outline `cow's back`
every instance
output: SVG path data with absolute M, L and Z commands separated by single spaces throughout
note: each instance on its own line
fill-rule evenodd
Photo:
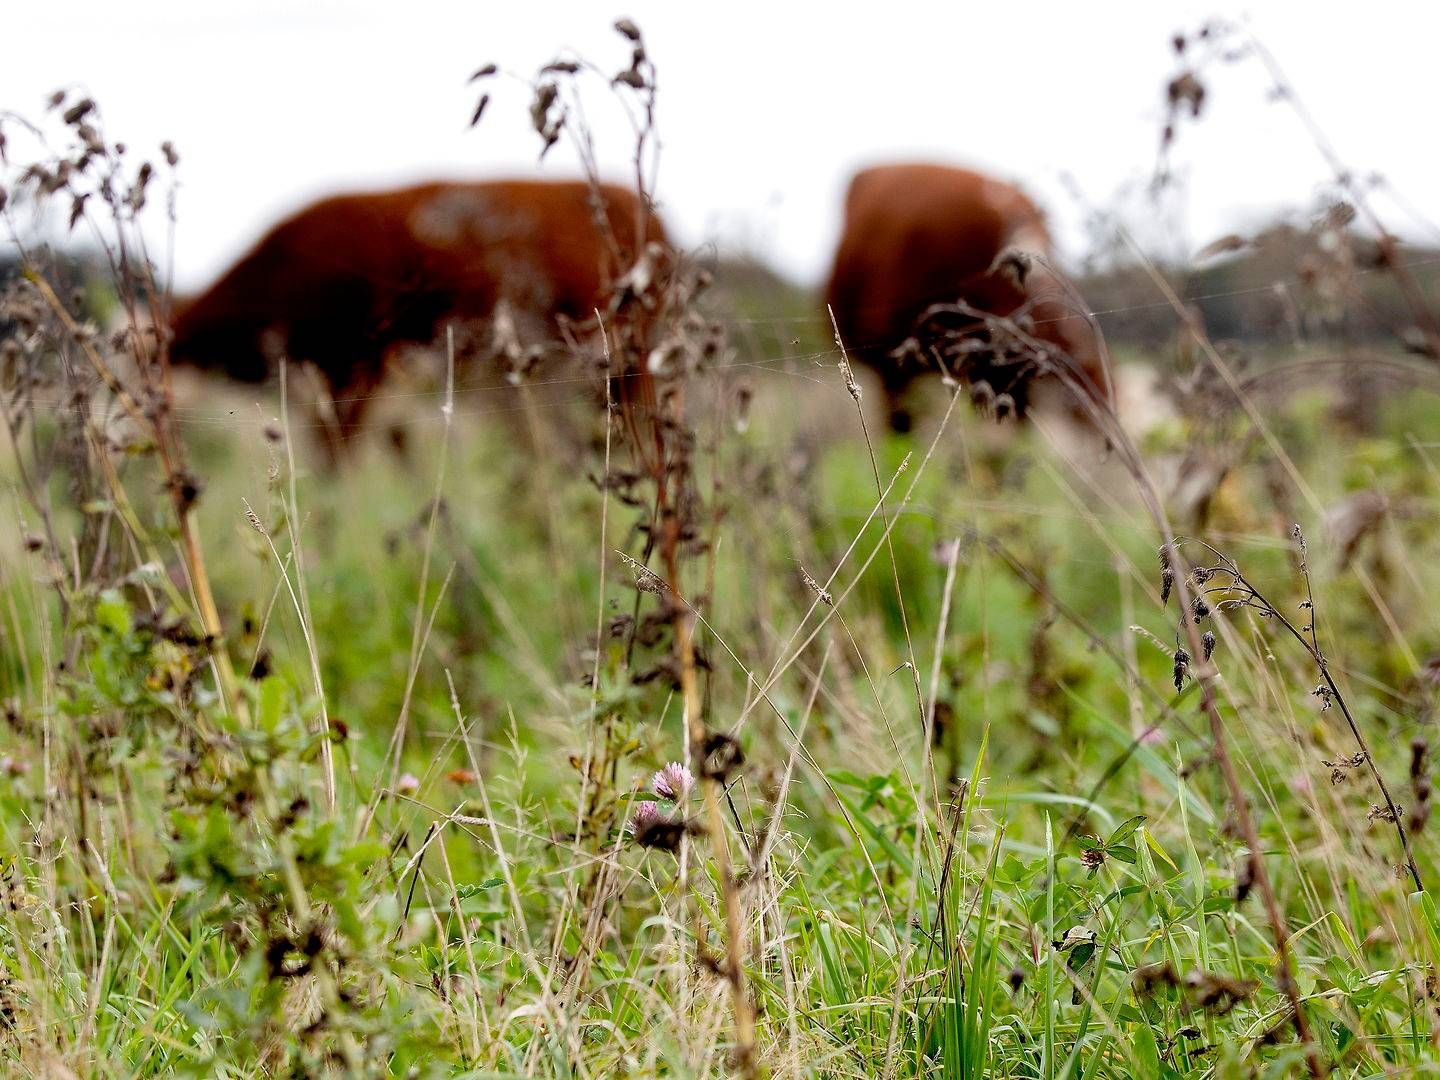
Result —
M 660 222 L 631 191 L 607 184 L 595 189 L 582 182 L 495 181 L 487 182 L 434 182 L 388 191 L 340 195 L 317 201 L 274 227 L 205 293 L 179 310 L 175 322 L 174 356 L 179 362 L 222 367 L 240 379 L 262 379 L 269 368 L 263 356 L 266 336 L 295 359 L 315 360 L 336 386 L 346 385 L 352 364 L 372 376 L 387 349 L 400 342 L 427 343 L 445 317 L 487 318 L 502 298 L 554 332 L 555 317 L 584 318 L 603 300 L 610 283 L 632 263 L 642 242 L 665 239 Z M 597 194 L 604 205 L 604 228 L 596 214 Z
M 407 242 L 414 244 L 421 261 L 421 277 L 438 288 L 455 287 L 462 313 L 484 315 L 500 296 L 520 308 L 548 318 L 561 315 L 574 319 L 587 318 L 597 304 L 603 306 L 608 288 L 634 261 L 643 242 L 666 240 L 662 225 L 631 190 L 611 185 L 592 186 L 579 182 L 499 181 L 487 183 L 426 185 L 406 191 L 401 219 Z
M 1050 238 L 1040 209 L 1017 187 L 973 171 L 932 164 L 881 165 L 861 171 L 852 181 L 846 199 L 844 226 L 825 295 L 844 343 L 853 356 L 875 368 L 892 399 L 892 419 L 903 415 L 895 400 L 920 369 L 897 361 L 892 354 L 916 332 L 917 322 L 932 305 L 961 301 L 973 309 L 1008 316 L 1025 304 L 1037 318 L 1037 335 L 1075 357 L 1081 369 L 1094 379 L 1098 370 L 1090 329 L 1081 316 L 1070 313 L 1062 284 L 1049 268 Z M 1015 247 L 1042 257 L 1026 291 L 1013 275 L 995 270 L 997 255 Z
M 931 305 L 964 297 L 968 303 L 991 310 L 1012 309 L 1022 298 L 1006 281 L 988 272 L 997 254 L 1018 239 L 1045 253 L 1049 241 L 1038 209 L 1014 188 L 970 171 L 931 165 L 891 165 L 867 169 L 856 175 L 847 194 L 844 227 L 826 295 L 848 346 L 864 356 L 885 353 L 898 346 L 911 332 L 917 319 Z

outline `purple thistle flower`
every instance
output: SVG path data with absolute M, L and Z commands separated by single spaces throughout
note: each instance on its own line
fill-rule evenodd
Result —
M 694 783 L 692 771 L 678 762 L 671 762 L 653 776 L 651 784 L 652 791 L 661 798 L 677 803 L 688 795 Z

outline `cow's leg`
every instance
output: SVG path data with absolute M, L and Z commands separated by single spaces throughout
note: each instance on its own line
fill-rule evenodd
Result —
M 380 371 L 358 367 L 336 401 L 336 411 L 338 444 L 338 461 L 352 460 L 358 452 L 358 439 L 363 430 L 364 422 L 381 382 Z
M 407 421 L 396 419 L 389 422 L 386 427 L 386 436 L 387 444 L 398 462 L 404 467 L 408 468 L 414 465 L 411 452 L 411 444 L 410 427 Z
M 891 431 L 897 434 L 907 434 L 913 429 L 913 416 L 906 402 L 910 385 L 913 380 L 912 373 L 899 370 L 895 367 L 896 361 L 891 357 L 886 357 L 883 362 L 888 365 L 882 369 L 882 388 L 885 400 L 887 423 Z
M 903 403 L 903 394 L 889 394 L 887 400 L 888 413 L 887 420 L 891 431 L 897 434 L 909 434 L 913 427 L 913 418 L 911 412 Z
M 381 381 L 382 371 L 376 366 L 360 363 L 353 366 L 341 376 L 332 371 L 320 371 L 324 397 L 315 403 L 312 413 L 320 450 L 328 468 L 334 471 L 354 457 L 358 449 L 358 437 L 363 430 L 364 422 Z

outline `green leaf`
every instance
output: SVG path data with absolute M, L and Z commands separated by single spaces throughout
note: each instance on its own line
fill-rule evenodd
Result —
M 1094 955 L 1097 947 L 1094 942 L 1086 942 L 1075 946 L 1070 952 L 1066 965 L 1073 971 L 1079 972 L 1090 962 Z
M 1129 818 L 1118 825 L 1112 832 L 1106 842 L 1107 846 L 1123 842 L 1145 822 L 1146 816 L 1142 814 Z
M 1151 1076 L 1161 1076 L 1159 1052 L 1152 1027 L 1147 1023 L 1142 1023 L 1135 1028 L 1135 1053 L 1141 1067 L 1138 1075 Z
M 96 622 L 102 628 L 119 637 L 126 637 L 132 632 L 132 624 L 129 607 L 119 594 L 107 589 L 97 604 L 95 611 Z
M 872 821 L 870 817 L 857 807 L 853 801 L 837 791 L 837 796 L 850 811 L 853 820 L 873 839 L 881 846 L 897 867 L 910 874 L 912 868 L 911 856 L 895 842 L 887 833 L 884 828 Z
M 479 883 L 472 883 L 458 886 L 456 890 L 457 897 L 464 899 L 475 895 L 483 891 L 494 889 L 504 884 L 504 877 L 495 877 Z
M 266 733 L 274 733 L 278 728 L 282 719 L 285 700 L 285 686 L 278 677 L 270 676 L 260 681 L 259 686 L 257 709 L 257 720 L 259 728 Z
M 832 783 L 862 790 L 869 790 L 870 786 L 866 779 L 849 770 L 841 769 L 827 771 L 826 775 Z
M 1180 872 L 1179 868 L 1163 849 L 1148 829 L 1144 829 L 1143 835 L 1147 845 L 1156 855 L 1174 870 L 1178 874 Z

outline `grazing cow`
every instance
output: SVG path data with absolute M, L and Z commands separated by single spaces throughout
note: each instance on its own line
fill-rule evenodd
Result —
M 616 186 L 552 181 L 437 182 L 377 193 L 340 195 L 314 203 L 278 225 L 201 296 L 178 305 L 170 354 L 173 362 L 221 371 L 242 382 L 259 383 L 274 373 L 278 356 L 315 365 L 335 402 L 336 428 L 328 448 L 336 456 L 342 440 L 358 431 L 368 401 L 384 376 L 387 359 L 399 346 L 432 343 L 446 320 L 494 320 L 512 330 L 517 322 L 553 341 L 559 315 L 582 321 L 607 304 L 610 285 L 631 268 L 645 242 L 664 242 L 664 228 L 633 192 Z
M 903 402 L 906 390 L 923 369 L 902 347 L 913 339 L 924 357 L 940 333 L 963 346 L 950 357 L 964 359 L 956 373 L 973 385 L 985 382 L 997 397 L 1007 393 L 1017 414 L 1023 414 L 1030 400 L 1035 365 L 1007 360 L 985 346 L 991 335 L 979 318 L 954 311 L 926 313 L 935 305 L 960 302 L 975 310 L 1001 316 L 1030 316 L 1033 337 L 1074 359 L 1073 370 L 1107 399 L 1111 393 L 1094 331 L 1048 263 L 1051 243 L 1041 211 L 1020 191 L 1009 184 L 970 171 L 937 165 L 911 164 L 871 167 L 854 176 L 847 195 L 844 226 L 825 296 L 849 354 L 876 370 L 884 387 L 892 429 L 907 431 L 911 420 Z M 1000 258 L 1012 248 L 1041 257 L 1027 260 Z

